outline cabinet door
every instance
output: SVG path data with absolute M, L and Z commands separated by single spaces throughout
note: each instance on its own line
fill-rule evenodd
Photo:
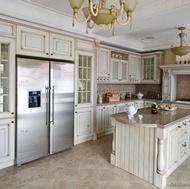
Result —
M 144 102 L 142 101 L 135 101 L 134 104 L 135 108 L 143 108 L 144 106 Z
M 170 100 L 170 86 L 171 78 L 169 77 L 163 77 L 162 88 L 162 100 L 166 101 Z
M 121 71 L 120 64 L 120 60 L 118 59 L 113 59 L 112 57 L 111 62 L 111 80 L 112 82 L 116 82 L 121 81 L 121 78 L 119 78 L 119 72 Z
M 82 108 L 84 109 L 79 109 L 75 111 L 75 140 L 80 139 L 87 137 L 92 136 L 93 128 L 93 108 Z
M 14 119 L 4 119 L 0 120 L 0 169 L 5 167 L 13 165 L 14 161 L 14 138 L 15 134 L 14 123 Z
M 35 29 L 18 26 L 17 31 L 17 54 L 34 56 L 39 57 L 49 57 L 49 33 L 44 31 L 42 31 Z
M 121 61 L 121 67 L 119 71 L 120 77 L 119 75 L 119 80 L 123 82 L 127 82 L 128 80 L 128 61 L 122 60 Z
M 93 92 L 94 88 L 93 85 L 93 81 L 94 75 L 93 77 L 94 69 L 94 53 L 79 51 L 77 51 L 76 56 L 76 65 L 75 63 L 76 69 L 76 79 L 75 83 L 76 88 L 75 97 L 75 105 L 78 107 L 83 107 L 92 106 L 93 104 Z
M 74 38 L 72 38 L 60 35 L 54 34 L 50 34 L 50 57 L 52 58 L 63 59 L 70 60 L 74 60 Z
M 158 66 L 159 62 L 158 61 L 158 56 L 156 55 L 151 55 L 147 56 L 143 56 L 142 59 L 142 77 L 141 82 L 144 83 L 159 83 L 160 81 L 160 68 Z
M 105 131 L 108 131 L 112 129 L 110 115 L 111 117 L 111 115 L 116 113 L 116 105 L 109 105 L 105 107 Z
M 126 106 L 126 104 L 124 103 L 120 104 L 117 104 L 117 113 L 124 112 L 124 110 Z
M 105 106 L 100 106 L 102 107 L 97 107 L 97 113 L 96 126 L 96 130 L 97 134 L 101 133 L 105 131 Z
M 175 125 L 171 127 L 168 130 L 168 144 L 167 144 L 168 146 L 167 151 L 168 155 L 167 164 L 167 176 L 168 176 L 177 168 L 178 164 L 178 157 L 179 149 L 178 151 L 179 143 L 178 145 L 179 140 L 178 127 L 178 125 Z
M 99 48 L 98 55 L 99 58 L 97 59 L 99 60 L 98 63 L 98 81 L 104 81 L 108 80 L 110 73 L 109 74 L 110 67 L 109 69 L 110 63 L 110 50 L 108 49 L 103 48 Z
M 141 63 L 141 58 L 139 56 L 133 55 L 129 55 L 129 63 L 128 70 L 129 68 L 128 75 L 130 84 L 131 83 L 140 83 L 140 73 L 141 65 L 140 67 Z
M 149 107 L 150 107 L 150 105 L 155 101 L 144 101 L 144 108 Z
M 14 39 L 4 38 L 0 37 L 0 119 L 3 118 L 14 117 L 14 113 L 15 109 L 14 107 L 15 103 L 15 43 Z

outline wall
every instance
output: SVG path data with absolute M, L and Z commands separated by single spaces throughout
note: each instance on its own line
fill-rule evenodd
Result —
M 164 51 L 164 64 L 175 64 L 176 62 L 176 55 L 173 54 L 170 49 L 168 49 Z

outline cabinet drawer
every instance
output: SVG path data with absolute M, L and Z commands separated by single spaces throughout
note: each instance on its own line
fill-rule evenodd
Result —
M 178 126 L 179 130 L 179 140 L 182 141 L 187 138 L 188 129 L 186 125 L 186 121 L 184 122 L 183 122 Z
M 180 143 L 179 144 L 179 164 L 181 164 L 188 156 L 187 150 L 188 150 L 187 144 L 187 140 L 184 141 Z

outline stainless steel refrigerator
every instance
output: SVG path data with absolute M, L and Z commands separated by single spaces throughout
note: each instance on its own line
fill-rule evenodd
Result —
M 16 165 L 20 165 L 27 162 L 58 152 L 71 148 L 74 144 L 74 62 L 62 62 L 27 58 L 21 57 L 17 57 L 17 69 L 16 78 L 17 82 L 16 119 Z

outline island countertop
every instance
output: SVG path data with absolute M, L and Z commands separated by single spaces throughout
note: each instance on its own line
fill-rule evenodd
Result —
M 146 108 L 142 108 L 141 110 L 140 108 L 134 116 L 134 118 L 129 120 L 126 112 L 116 113 L 118 114 L 112 114 L 111 117 L 115 119 L 115 120 L 124 124 L 140 126 L 147 127 L 155 127 L 166 128 L 171 126 L 174 124 L 180 122 L 178 121 L 183 121 L 189 117 L 190 119 L 190 109 L 185 109 L 177 108 L 176 110 L 172 111 L 167 111 L 163 110 L 157 113 L 158 114 L 152 114 L 149 109 L 148 111 Z M 142 120 L 139 120 L 138 115 L 143 115 L 143 116 Z

